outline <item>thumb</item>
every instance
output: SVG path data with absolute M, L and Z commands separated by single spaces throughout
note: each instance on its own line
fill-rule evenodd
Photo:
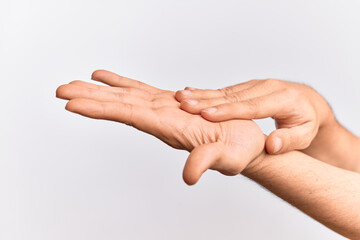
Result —
M 306 124 L 290 128 L 281 128 L 274 131 L 270 134 L 266 140 L 265 147 L 266 145 L 266 151 L 270 154 L 279 154 L 294 150 L 302 150 L 308 147 L 311 143 L 317 132 L 314 124 L 306 123 Z
M 215 165 L 218 160 L 220 160 L 221 156 L 222 147 L 223 147 L 222 143 L 211 143 L 207 144 L 200 145 L 194 148 L 191 152 L 185 164 L 183 172 L 183 178 L 186 184 L 191 185 L 195 184 L 199 179 L 204 172 L 208 169 Z

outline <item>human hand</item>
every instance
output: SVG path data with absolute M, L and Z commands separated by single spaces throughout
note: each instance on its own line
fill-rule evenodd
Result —
M 67 110 L 92 118 L 110 120 L 127 124 L 156 137 L 172 147 L 178 149 L 183 149 L 191 152 L 184 167 L 183 174 L 184 181 L 190 185 L 195 184 L 206 169 L 216 170 L 226 175 L 234 175 L 238 174 L 251 165 L 253 161 L 259 162 L 264 155 L 264 145 L 265 139 L 261 129 L 251 120 L 233 120 L 215 123 L 207 121 L 200 116 L 191 114 L 181 110 L 175 98 L 175 92 L 162 90 L 132 79 L 126 78 L 104 70 L 96 70 L 91 78 L 111 86 L 102 86 L 81 81 L 74 81 L 59 87 L 56 92 L 56 96 L 70 101 L 65 105 Z
M 228 87 L 216 90 L 204 90 L 189 88 L 176 92 L 176 99 L 181 103 L 180 108 L 188 112 L 195 114 L 200 114 L 203 118 L 213 122 L 219 122 L 232 119 L 258 119 L 270 117 L 274 118 L 278 129 L 272 132 L 266 140 L 266 149 L 269 154 L 277 154 L 287 152 L 293 150 L 299 150 L 308 149 L 310 153 L 313 150 L 308 148 L 320 129 L 335 122 L 335 118 L 329 106 L 323 97 L 313 89 L 307 85 L 273 79 L 267 79 L 265 80 L 254 80 Z

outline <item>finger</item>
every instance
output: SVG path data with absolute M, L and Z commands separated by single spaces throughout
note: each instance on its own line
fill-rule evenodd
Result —
M 215 165 L 218 160 L 219 162 L 221 155 L 223 145 L 220 143 L 210 143 L 206 144 L 200 145 L 193 149 L 190 154 L 185 164 L 183 172 L 183 178 L 186 184 L 190 185 L 194 185 L 205 171 Z
M 187 90 L 180 90 L 175 93 L 175 96 L 176 100 L 180 102 L 186 99 L 198 99 L 217 98 L 223 95 L 222 94 L 219 90 L 212 90 L 208 89 L 202 90 L 198 89 L 196 90 L 185 89 Z
M 311 143 L 317 132 L 316 124 L 312 122 L 309 122 L 302 125 L 290 128 L 284 128 L 278 129 L 272 132 L 268 137 L 266 141 L 266 149 L 269 154 L 279 154 L 287 152 L 294 150 L 302 150 L 308 147 Z
M 197 88 L 189 87 L 185 87 L 184 90 L 200 90 Z
M 231 86 L 227 87 L 222 89 L 225 96 L 227 93 L 231 93 L 230 94 L 245 90 L 246 89 L 248 89 L 258 84 L 259 82 L 260 81 L 256 79 L 241 83 Z
M 224 98 L 210 98 L 208 99 L 186 99 L 182 101 L 181 102 L 180 107 L 181 109 L 193 114 L 200 114 L 202 110 L 213 106 L 217 106 L 218 105 L 227 103 L 227 100 Z
M 146 103 L 145 102 L 145 106 L 151 106 L 155 108 L 158 108 L 171 106 L 171 107 L 175 106 L 178 108 L 180 104 L 176 101 L 172 101 L 174 100 L 173 94 L 169 94 L 171 91 L 164 91 L 159 94 L 152 94 L 144 90 L 139 89 L 135 88 L 125 88 L 117 87 L 101 86 L 85 82 L 78 80 L 76 80 L 69 83 L 71 85 L 76 85 L 84 87 L 88 87 L 94 89 L 101 89 L 101 91 L 108 92 L 114 93 L 114 94 L 119 96 L 121 100 L 123 96 L 126 97 L 134 97 L 143 99 Z M 133 98 L 128 98 L 129 101 L 124 101 L 131 103 L 136 103 L 130 100 Z
M 200 99 L 193 98 L 181 100 L 181 109 L 194 114 L 198 114 L 204 109 L 214 106 L 229 103 L 234 103 L 246 100 L 264 95 L 271 93 L 272 89 L 267 89 L 261 86 L 261 84 L 256 84 L 252 85 L 247 85 L 250 87 L 242 91 L 233 93 L 233 94 L 228 93 L 228 94 L 221 97 L 213 98 Z
M 78 80 L 76 80 L 69 83 L 69 84 L 81 86 L 99 90 L 109 92 L 120 93 L 133 95 L 144 99 L 147 100 L 152 100 L 153 98 L 153 94 L 151 94 L 148 92 L 144 90 L 136 88 L 125 88 L 117 87 L 103 86 Z
M 130 104 L 109 102 L 101 102 L 89 99 L 80 98 L 76 98 L 69 101 L 65 108 L 69 111 L 88 117 L 96 119 L 102 119 L 120 122 L 134 127 L 140 130 L 156 136 L 157 131 L 159 128 L 159 122 L 157 117 L 155 113 L 149 108 L 134 105 Z
M 214 90 L 206 89 L 204 90 L 200 89 L 196 89 L 187 87 L 183 90 L 177 91 L 175 96 L 178 101 L 180 102 L 186 99 L 206 99 L 213 98 L 226 97 L 235 93 L 239 91 L 244 90 L 253 86 L 257 84 L 257 80 L 253 80 L 246 82 L 242 83 L 232 86 L 220 89 Z
M 94 80 L 102 82 L 111 86 L 118 87 L 129 87 L 141 89 L 149 92 L 150 93 L 158 93 L 162 91 L 162 90 L 146 84 L 139 81 L 128 78 L 121 76 L 118 75 L 112 72 L 104 70 L 97 70 L 95 71 L 94 71 L 91 78 Z
M 99 101 L 108 102 L 118 102 L 127 103 L 135 105 L 140 105 L 150 107 L 152 103 L 141 98 L 127 94 L 114 92 L 104 91 L 72 84 L 65 84 L 58 88 L 56 93 L 58 98 L 66 99 L 68 100 L 76 98 L 85 98 Z
M 233 119 L 258 119 L 270 117 L 275 117 L 282 114 L 286 114 L 287 108 L 291 107 L 288 102 L 288 96 L 281 91 L 279 91 L 271 94 L 243 101 L 231 103 L 222 104 L 217 106 L 208 108 L 201 111 L 201 115 L 206 119 L 212 121 L 223 121 Z

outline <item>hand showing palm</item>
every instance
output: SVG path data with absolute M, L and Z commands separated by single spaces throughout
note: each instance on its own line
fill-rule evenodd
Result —
M 216 170 L 226 175 L 234 175 L 241 172 L 255 159 L 263 153 L 264 145 L 264 136 L 259 127 L 251 120 L 233 120 L 216 123 L 207 121 L 200 116 L 187 113 L 179 108 L 180 103 L 175 98 L 175 92 L 158 89 L 138 81 L 126 78 L 104 70 L 98 70 L 93 73 L 92 79 L 102 82 L 111 86 L 102 86 L 80 81 L 76 81 L 60 86 L 56 93 L 59 98 L 70 100 L 66 106 L 66 110 L 96 119 L 103 119 L 121 122 L 153 135 L 172 147 L 187 150 L 191 153 L 184 167 L 183 176 L 185 182 L 190 185 L 195 184 L 206 169 Z

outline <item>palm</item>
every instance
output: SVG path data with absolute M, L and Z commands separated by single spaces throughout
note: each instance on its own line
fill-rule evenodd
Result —
M 208 168 L 217 170 L 226 175 L 232 175 L 240 173 L 246 166 L 262 152 L 264 145 L 264 138 L 260 128 L 251 120 L 234 120 L 218 123 L 210 122 L 197 115 L 193 115 L 181 110 L 173 92 L 158 89 L 131 79 L 124 78 L 106 71 L 98 71 L 94 73 L 93 78 L 115 87 L 102 86 L 76 81 L 58 88 L 57 93 L 58 97 L 70 100 L 67 106 L 68 110 L 90 117 L 100 119 L 106 119 L 121 122 L 153 135 L 172 147 L 192 152 L 186 164 L 184 171 L 184 178 L 187 183 L 191 184 L 195 183 L 202 173 Z

